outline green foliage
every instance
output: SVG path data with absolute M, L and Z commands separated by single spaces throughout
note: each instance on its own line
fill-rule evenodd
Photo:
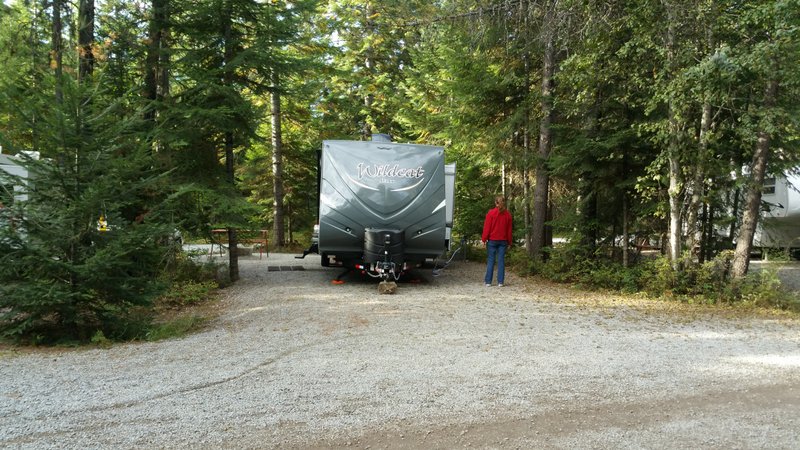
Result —
M 554 281 L 573 283 L 592 289 L 606 289 L 629 293 L 639 292 L 642 288 L 645 277 L 644 268 L 640 266 L 625 268 L 619 264 L 603 256 L 601 250 L 596 250 L 593 254 L 590 248 L 579 245 L 567 245 L 567 246 L 553 250 L 547 262 L 538 264 L 535 269 L 543 276 Z
M 507 269 L 509 269 L 520 275 L 524 276 L 531 273 L 529 260 L 525 251 L 517 247 L 513 247 L 507 251 L 505 261 Z M 481 246 L 481 257 L 484 261 L 486 258 L 486 248 Z M 472 250 L 469 251 L 472 255 Z
M 743 302 L 750 303 L 756 306 L 777 308 L 796 312 L 800 312 L 800 295 L 796 292 L 788 292 L 781 284 L 775 271 L 764 270 L 756 274 L 752 274 L 742 280 L 738 280 L 737 284 L 731 288 L 734 294 L 741 298 Z
M 132 307 L 149 304 L 163 286 L 154 281 L 171 252 L 169 242 L 173 229 L 162 214 L 158 200 L 151 195 L 158 188 L 161 175 L 149 168 L 147 154 L 125 142 L 131 122 L 117 120 L 102 113 L 93 116 L 71 115 L 84 93 L 82 87 L 66 84 L 63 110 L 57 107 L 39 115 L 57 125 L 47 134 L 40 132 L 39 140 L 52 143 L 49 159 L 24 163 L 31 175 L 28 183 L 21 186 L 28 197 L 26 201 L 15 203 L 7 214 L 13 216 L 13 226 L 0 227 L 0 333 L 5 338 L 25 339 L 45 329 L 56 338 L 87 340 L 92 330 L 116 327 Z M 93 132 L 67 124 L 93 121 Z M 109 223 L 108 231 L 101 230 L 98 221 L 101 217 Z
M 165 279 L 177 282 L 203 282 L 215 279 L 217 273 L 220 269 L 221 264 L 212 260 L 204 261 L 198 261 L 200 255 L 193 255 L 181 252 L 169 261 L 169 263 L 163 270 L 162 275 Z
M 742 279 L 731 279 L 731 269 L 732 251 L 725 251 L 711 261 L 699 264 L 686 257 L 681 261 L 680 270 L 674 270 L 668 258 L 661 257 L 640 262 L 628 268 L 598 255 L 588 256 L 585 250 L 576 246 L 567 246 L 552 252 L 548 262 L 535 267 L 540 275 L 557 282 L 572 283 L 588 289 L 600 289 L 631 293 L 644 292 L 654 298 L 676 299 L 683 302 L 709 304 L 740 304 L 796 311 L 800 311 L 800 295 L 782 287 L 775 271 L 761 270 Z
M 112 341 L 108 339 L 105 335 L 102 330 L 97 330 L 95 334 L 91 337 L 91 343 L 95 345 L 100 347 L 107 348 L 112 345 Z
M 331 49 L 331 71 L 327 74 L 328 80 L 323 91 L 321 110 L 327 120 L 333 122 L 324 128 L 338 134 L 338 138 L 366 137 L 373 132 L 387 133 L 399 140 L 405 140 L 413 136 L 400 122 L 397 111 L 405 106 L 406 100 L 398 88 L 406 77 L 405 69 L 413 65 L 410 51 L 419 40 L 419 34 L 405 23 L 408 17 L 421 17 L 433 9 L 429 2 L 417 0 L 409 1 L 386 0 L 379 2 L 356 0 L 330 2 L 326 16 L 330 18 L 329 25 L 336 33 L 336 46 Z
M 140 340 L 153 341 L 179 337 L 200 329 L 209 319 L 208 315 L 195 309 L 215 300 L 217 288 L 230 283 L 223 265 L 211 262 L 200 263 L 181 252 L 168 266 L 161 275 L 161 282 L 166 286 L 158 297 L 154 299 L 152 306 L 137 309 L 131 316 L 126 328 L 118 331 L 112 337 L 113 341 L 130 340 Z
M 293 229 L 304 235 L 316 220 L 316 156 L 322 139 L 353 139 L 372 131 L 388 132 L 400 140 L 446 145 L 449 162 L 458 163 L 454 233 L 475 239 L 494 195 L 505 191 L 514 217 L 516 236 L 522 237 L 535 167 L 551 169 L 549 224 L 572 235 L 575 246 L 552 250 L 548 263 L 530 267 L 521 248 L 508 254 L 512 265 L 556 279 L 596 287 L 695 298 L 708 302 L 794 303 L 769 297 L 771 283 L 764 274 L 733 283 L 728 277 L 726 255 L 701 265 L 686 260 L 677 272 L 664 259 L 620 269 L 610 244 L 626 229 L 639 238 L 667 232 L 667 155 L 677 156 L 680 204 L 688 205 L 694 192 L 710 214 L 685 225 L 686 230 L 737 228 L 737 191 L 747 183 L 747 166 L 760 131 L 768 132 L 775 151 L 768 160 L 772 174 L 800 165 L 800 70 L 800 16 L 796 1 L 582 2 L 423 2 L 343 0 L 330 3 L 240 0 L 171 2 L 167 17 L 156 18 L 153 4 L 115 1 L 98 3 L 95 72 L 78 83 L 78 51 L 64 51 L 62 78 L 54 76 L 51 7 L 35 2 L 0 3 L 0 141 L 5 153 L 40 151 L 45 161 L 30 164 L 37 180 L 28 202 L 5 209 L 0 240 L 0 316 L 6 335 L 36 341 L 110 339 L 146 334 L 154 298 L 172 288 L 177 303 L 202 296 L 202 280 L 219 279 L 220 267 L 191 265 L 169 242 L 176 228 L 193 237 L 207 237 L 215 227 L 266 228 L 272 219 L 272 154 L 266 117 L 269 92 L 280 92 L 283 109 L 285 210 Z M 556 70 L 552 158 L 541 162 L 535 152 L 541 116 L 542 36 L 553 26 L 561 59 Z M 75 4 L 63 3 L 64 49 L 75 49 Z M 765 85 L 774 78 L 780 83 L 774 106 L 763 104 Z M 701 131 L 701 113 L 711 104 L 712 125 Z M 96 222 L 102 212 L 112 229 L 99 233 Z M 143 92 L 155 76 L 159 92 Z M 152 40 L 159 26 L 163 41 Z
M 171 286 L 158 300 L 159 306 L 166 307 L 181 307 L 200 303 L 208 299 L 210 295 L 218 286 L 216 282 L 212 281 L 199 282 L 193 281 L 184 281 L 182 282 L 174 282 Z
M 681 262 L 682 270 L 674 270 L 666 258 L 661 258 L 649 264 L 648 270 L 651 281 L 644 286 L 646 290 L 651 296 L 674 298 L 684 301 L 712 304 L 746 304 L 756 306 L 799 311 L 800 295 L 783 287 L 775 271 L 768 269 L 763 269 L 740 279 L 731 278 L 732 251 L 728 250 L 722 252 L 712 260 L 702 264 L 692 263 L 687 257 Z
M 114 1 L 98 4 L 94 72 L 77 80 L 78 51 L 63 51 L 63 76 L 56 77 L 52 11 L 27 2 L 16 2 L 13 7 L 1 6 L 0 25 L 0 139 L 5 154 L 28 150 L 39 151 L 44 159 L 25 163 L 33 174 L 26 190 L 28 200 L 3 209 L 0 232 L 0 335 L 9 339 L 42 343 L 140 338 L 150 325 L 154 301 L 165 289 L 170 302 L 181 304 L 197 302 L 211 286 L 206 280 L 227 283 L 217 266 L 196 266 L 182 258 L 173 241 L 176 230 L 207 237 L 212 227 L 254 228 L 251 220 L 261 212 L 247 201 L 224 163 L 241 163 L 265 110 L 257 98 L 272 88 L 266 80 L 275 69 L 290 74 L 297 70 L 298 57 L 285 52 L 302 19 L 313 9 L 315 2 L 266 2 L 235 0 L 228 2 L 204 1 L 172 4 L 167 17 L 154 18 L 152 9 L 159 3 L 132 5 Z M 62 2 L 64 30 L 76 29 L 74 5 Z M 158 79 L 156 96 L 142 95 L 141 81 L 154 73 Z M 160 26 L 163 39 L 154 48 L 151 33 Z M 64 50 L 76 46 L 66 31 L 62 37 Z M 110 224 L 106 232 L 97 228 L 100 216 Z M 2 185 L 21 185 L 19 180 L 3 180 Z

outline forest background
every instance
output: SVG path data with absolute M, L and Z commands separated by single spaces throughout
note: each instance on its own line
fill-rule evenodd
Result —
M 747 275 L 760 213 L 763 178 L 793 171 L 800 165 L 800 1 L 652 0 L 605 2 L 589 0 L 336 0 L 125 0 L 6 0 L 0 7 L 0 143 L 3 153 L 40 156 L 22 159 L 37 181 L 26 202 L 15 202 L 10 188 L 20 180 L 4 180 L 2 235 L 0 241 L 0 327 L 4 337 L 44 339 L 52 330 L 84 340 L 96 330 L 119 339 L 131 336 L 132 311 L 145 308 L 183 277 L 200 277 L 169 241 L 176 231 L 193 239 L 209 239 L 212 229 L 227 229 L 228 244 L 235 249 L 245 230 L 269 228 L 272 247 L 307 245 L 317 213 L 317 157 L 323 139 L 368 139 L 372 133 L 389 133 L 395 141 L 442 145 L 458 167 L 455 235 L 474 242 L 494 195 L 505 195 L 515 220 L 515 238 L 524 244 L 510 256 L 518 270 L 585 285 L 716 302 L 752 301 L 796 309 L 797 300 L 776 288 L 776 277 Z M 227 264 L 230 281 L 238 279 L 238 258 L 233 251 Z M 661 258 L 643 259 L 641 248 L 659 248 Z M 99 216 L 108 222 L 110 232 L 97 230 Z M 553 247 L 553 235 L 568 243 Z

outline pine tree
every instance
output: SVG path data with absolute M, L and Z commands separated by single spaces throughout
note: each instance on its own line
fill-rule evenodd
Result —
M 142 217 L 131 217 L 131 211 L 141 209 L 139 193 L 159 188 L 159 174 L 149 169 L 152 165 L 144 149 L 131 146 L 132 122 L 120 122 L 102 113 L 90 116 L 78 104 L 83 103 L 90 89 L 67 78 L 64 84 L 63 106 L 38 112 L 53 132 L 42 133 L 42 140 L 53 150 L 46 159 L 26 161 L 30 177 L 25 187 L 26 201 L 16 203 L 4 213 L 13 218 L 13 226 L 0 228 L 0 334 L 17 339 L 49 340 L 58 338 L 86 340 L 98 330 L 111 337 L 123 337 L 132 308 L 148 304 L 161 287 L 154 281 L 172 250 L 167 244 L 173 230 L 164 219 L 159 204 L 146 205 L 149 215 Z M 93 123 L 91 134 L 87 134 L 76 124 Z M 28 92 L 31 97 L 52 94 Z

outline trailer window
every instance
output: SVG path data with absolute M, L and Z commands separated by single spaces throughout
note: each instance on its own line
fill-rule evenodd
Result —
M 763 194 L 774 194 L 775 192 L 776 177 L 769 177 L 764 179 L 764 183 L 763 190 Z

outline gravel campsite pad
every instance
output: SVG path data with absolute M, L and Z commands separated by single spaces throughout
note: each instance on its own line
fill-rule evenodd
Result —
M 6 351 L 0 355 L 0 447 L 38 449 L 59 448 L 413 448 L 800 448 L 800 324 L 797 320 L 591 293 L 509 276 L 505 287 L 483 287 L 481 262 L 455 262 L 436 278 L 428 269 L 411 282 L 401 283 L 395 295 L 377 295 L 376 282 L 349 275 L 341 286 L 330 283 L 339 271 L 320 267 L 316 254 L 300 261 L 291 255 L 272 254 L 241 259 L 242 281 L 222 292 L 221 313 L 205 330 L 184 338 L 152 343 L 119 344 L 109 349 Z

